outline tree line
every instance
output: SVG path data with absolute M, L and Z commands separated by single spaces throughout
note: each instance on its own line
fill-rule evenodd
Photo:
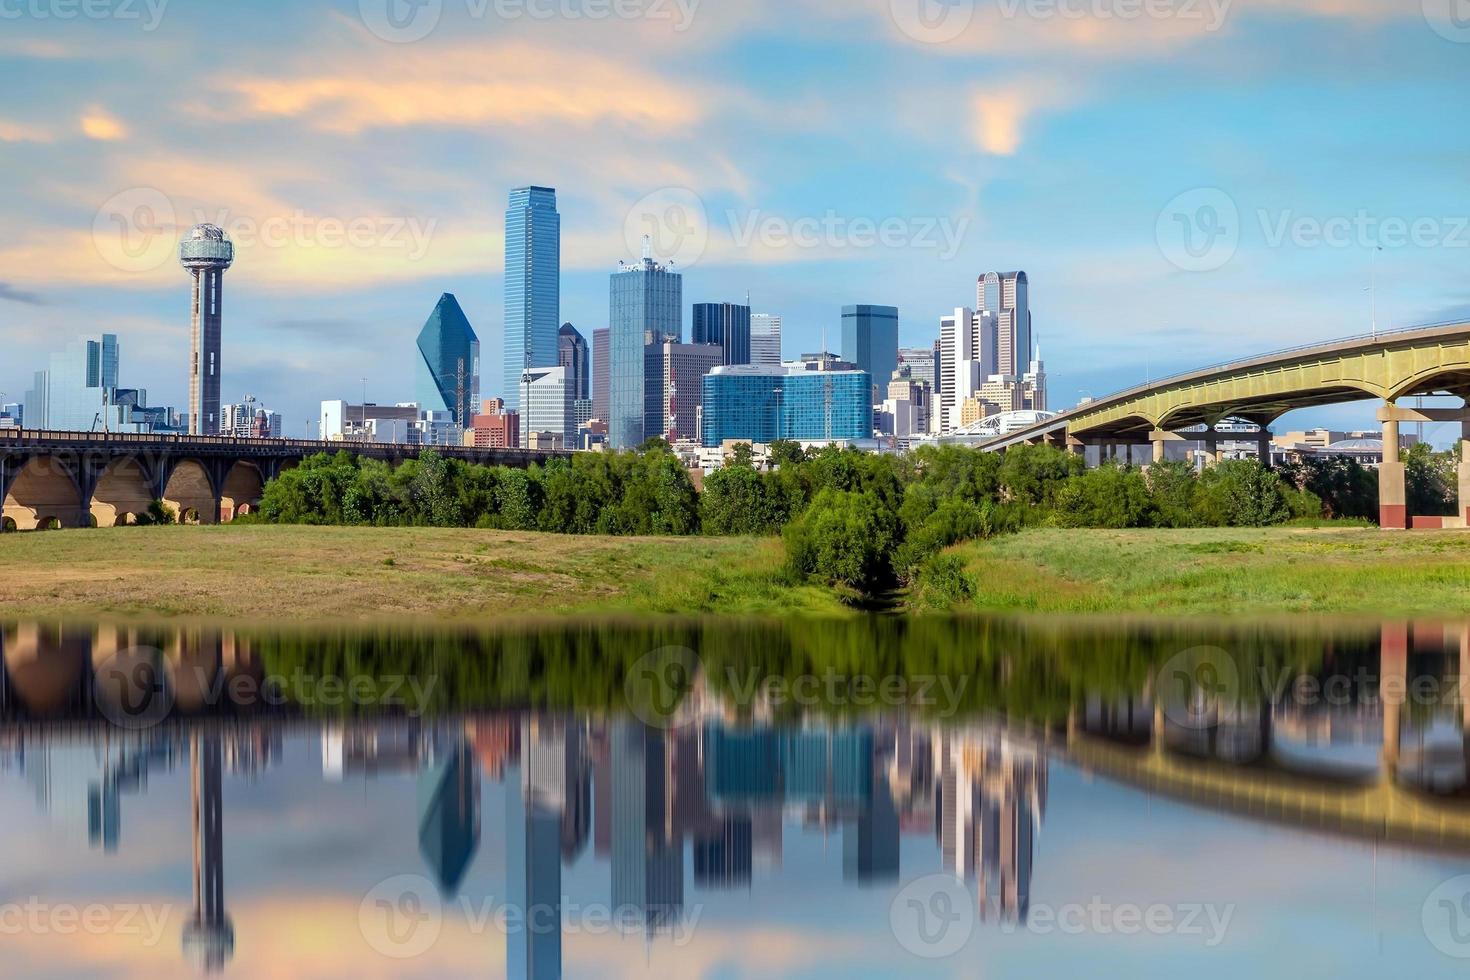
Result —
M 635 452 L 582 453 L 525 469 L 465 463 L 429 450 L 397 467 L 346 452 L 313 456 L 268 484 L 256 520 L 289 524 L 470 527 L 586 535 L 781 535 L 791 577 L 823 581 L 862 601 L 905 586 L 936 590 L 942 598 L 961 599 L 967 587 L 961 560 L 945 550 L 958 543 L 1030 527 L 1123 528 L 1261 527 L 1299 520 L 1377 518 L 1376 473 L 1347 458 L 1315 459 L 1274 470 L 1251 460 L 1225 461 L 1199 472 L 1186 462 L 1172 461 L 1141 468 L 1112 463 L 1088 470 L 1079 456 L 1046 446 L 1018 446 L 1000 455 L 957 446 L 926 446 L 906 455 L 871 454 L 832 446 L 807 452 L 791 441 L 774 444 L 770 468 L 757 468 L 748 447 L 738 446 L 726 465 L 705 477 L 701 493 L 667 445 L 656 439 Z M 1456 491 L 1454 455 L 1418 447 L 1407 455 L 1411 507 L 1424 514 L 1452 512 Z

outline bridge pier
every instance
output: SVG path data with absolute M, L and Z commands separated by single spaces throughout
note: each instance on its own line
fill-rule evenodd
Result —
M 1462 428 L 1461 458 L 1458 468 L 1458 503 L 1457 507 L 1459 514 L 1466 522 L 1466 526 L 1470 528 L 1470 420 L 1461 422 Z
M 1406 530 L 1409 526 L 1406 491 L 1406 468 L 1401 459 L 1400 427 L 1398 418 L 1392 413 L 1396 406 L 1391 401 L 1387 405 L 1387 416 L 1383 422 L 1383 461 L 1379 468 L 1380 526 L 1384 529 Z

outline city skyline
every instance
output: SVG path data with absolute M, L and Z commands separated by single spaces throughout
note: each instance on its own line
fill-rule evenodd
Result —
M 12 224 L 1 296 L 14 358 L 0 368 L 0 391 L 19 392 L 52 345 L 58 318 L 124 336 L 148 373 L 134 381 L 168 405 L 186 403 L 175 352 L 187 341 L 187 314 L 166 252 L 192 222 L 214 219 L 238 241 L 224 349 L 228 392 L 251 391 L 283 412 L 288 433 L 300 435 L 329 379 L 319 351 L 349 338 L 342 369 L 387 402 L 412 383 L 388 341 L 439 291 L 455 291 L 475 324 L 503 322 L 499 196 L 530 179 L 562 189 L 564 321 L 600 325 L 608 261 L 629 251 L 626 228 L 639 200 L 668 188 L 690 189 L 708 217 L 706 243 L 692 260 L 664 241 L 702 296 L 744 296 L 784 316 L 792 350 L 808 350 L 875 278 L 891 280 L 907 331 L 965 303 L 977 269 L 1022 267 L 1044 283 L 1054 402 L 1061 404 L 1199 363 L 1370 328 L 1371 241 L 1384 238 L 1375 297 L 1382 326 L 1450 319 L 1468 306 L 1450 220 L 1470 210 L 1454 161 L 1463 157 L 1465 134 L 1427 121 L 1451 112 L 1466 69 L 1462 49 L 1431 28 L 1415 5 L 1236 3 L 1225 23 L 1105 22 L 1072 31 L 1039 21 L 1001 25 L 1017 36 L 1002 64 L 977 61 L 995 27 L 980 18 L 952 44 L 916 41 L 873 3 L 842 12 L 837 34 L 881 68 L 862 76 L 836 58 L 831 27 L 803 3 L 784 12 L 793 58 L 780 60 L 742 15 L 703 9 L 674 45 L 668 25 L 610 24 L 616 46 L 571 24 L 483 23 L 449 9 L 433 34 L 413 44 L 384 44 L 351 12 L 276 8 L 268 18 L 217 11 L 168 15 L 151 34 L 125 22 L 11 24 L 2 71 L 36 96 L 0 117 L 0 151 L 21 179 L 3 192 Z M 1240 215 L 1238 245 L 1222 267 L 1186 272 L 1159 248 L 1158 225 L 1176 196 L 1217 188 Z M 760 223 L 825 222 L 829 211 L 841 221 L 967 224 L 956 250 L 784 244 Z M 443 96 L 499 83 L 556 96 L 590 90 L 589 123 L 557 109 L 535 119 Z M 206 80 L 198 103 L 159 97 L 157 81 L 129 73 L 145 57 L 177 76 L 198 70 Z M 659 89 L 694 61 L 717 69 L 694 88 L 645 111 L 629 93 Z M 132 219 L 146 203 L 167 249 L 136 228 L 137 261 L 114 248 L 112 216 Z M 378 76 L 415 86 L 425 97 L 393 117 L 379 112 Z M 92 37 L 115 54 L 95 68 L 100 85 L 79 93 L 77 47 Z M 1288 424 L 1366 427 L 1370 412 L 1356 407 L 1308 413 Z M 363 246 L 322 245 L 325 219 L 375 228 Z M 851 152 L 816 170 L 801 161 L 812 136 L 837 139 Z M 752 109 L 790 135 L 753 151 L 743 119 Z M 276 98 L 295 84 L 348 93 L 287 109 Z M 1439 244 L 1415 244 L 1392 225 L 1440 221 Z M 1407 131 L 1420 147 L 1412 181 L 1391 160 Z M 500 339 L 485 331 L 487 377 L 502 376 Z M 327 167 L 346 150 L 375 164 L 356 174 Z M 224 30 L 237 40 L 228 53 L 191 43 Z M 1347 228 L 1345 240 L 1299 233 L 1299 223 Z M 529 70 L 528 58 L 567 66 L 559 80 Z M 653 171 L 625 177 L 629 158 L 659 161 Z M 283 220 L 288 233 L 262 242 L 262 225 Z M 868 97 L 834 105 L 833 85 Z M 1340 133 L 1329 155 L 1309 133 Z M 1172 339 L 1184 330 L 1194 342 L 1188 357 Z M 278 145 L 292 145 L 292 168 L 279 165 Z M 1355 56 L 1359 69 L 1343 74 L 1336 57 Z M 668 137 L 683 130 L 702 135 L 677 145 Z

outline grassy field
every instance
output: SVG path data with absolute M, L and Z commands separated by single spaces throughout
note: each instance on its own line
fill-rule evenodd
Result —
M 1366 616 L 1445 616 L 1470 614 L 1470 534 L 1459 532 L 1385 532 L 1375 529 L 1271 529 L 1082 531 L 1038 530 L 959 547 L 976 587 L 975 609 L 1022 613 L 1275 615 L 1297 613 Z
M 777 540 L 694 538 L 596 538 L 455 529 L 223 526 L 98 529 L 0 536 L 0 617 L 103 617 L 111 619 L 203 618 L 241 622 L 333 622 L 380 619 L 425 619 L 459 622 L 580 612 L 776 614 L 844 612 L 825 588 L 786 585 L 778 573 L 784 555 Z

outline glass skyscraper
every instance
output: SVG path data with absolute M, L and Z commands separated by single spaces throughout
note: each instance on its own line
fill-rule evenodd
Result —
M 24 414 L 27 427 L 72 431 L 144 432 L 173 430 L 174 420 L 171 408 L 148 408 L 146 390 L 119 388 L 119 345 L 117 335 L 103 334 L 98 338 L 71 342 L 64 351 L 50 355 L 48 369 L 35 374 L 33 388 L 26 393 Z
M 692 343 L 719 345 L 723 351 L 723 363 L 727 365 L 751 364 L 751 314 L 749 306 L 726 303 L 702 303 L 693 305 Z
M 509 410 L 519 408 L 519 384 L 526 369 L 559 366 L 559 327 L 560 217 L 556 207 L 555 189 L 530 186 L 512 189 L 505 218 L 504 351 L 502 396 Z
M 453 294 L 444 293 L 418 336 L 417 398 L 422 411 L 446 411 L 452 414 L 457 424 L 464 426 L 479 406 L 479 371 L 480 349 L 478 338 Z
M 647 434 L 645 423 L 648 393 L 646 346 L 671 340 L 682 341 L 682 277 L 646 255 L 639 264 L 618 271 L 610 276 L 609 397 L 609 443 L 613 449 L 633 449 L 642 443 L 647 435 L 658 435 L 657 429 Z
M 705 447 L 715 447 L 730 439 L 766 444 L 779 438 L 801 441 L 852 441 L 872 438 L 872 378 L 866 371 L 819 371 L 796 368 L 745 365 L 717 367 L 703 378 L 702 414 L 702 442 Z
M 877 384 L 886 385 L 896 369 L 898 360 L 898 309 L 890 306 L 851 305 L 843 307 L 841 354 L 843 360 L 857 365 L 859 369 L 868 372 Z
M 1023 271 L 1008 272 L 991 272 L 980 276 L 977 282 L 977 308 L 995 315 L 997 319 L 996 345 L 997 355 L 996 374 L 1019 377 L 1025 373 L 1032 356 L 1032 318 L 1029 306 L 1029 284 L 1027 274 Z

